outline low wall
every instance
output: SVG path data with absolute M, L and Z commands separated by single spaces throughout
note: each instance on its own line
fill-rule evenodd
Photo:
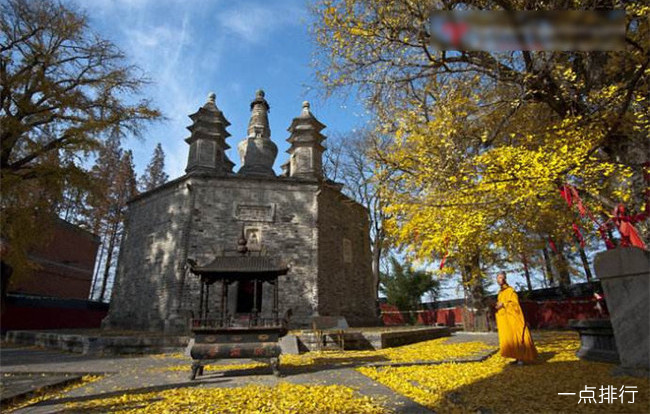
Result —
M 145 333 L 128 336 L 101 336 L 69 334 L 56 332 L 20 331 L 11 331 L 6 334 L 6 340 L 11 343 L 23 345 L 35 346 L 78 353 L 86 355 L 111 355 L 134 354 L 151 354 L 183 351 L 189 342 L 189 336 L 149 336 Z
M 27 296 L 10 294 L 2 305 L 2 311 L 0 315 L 0 332 L 4 333 L 10 330 L 39 330 L 62 329 L 91 329 L 100 327 L 102 319 L 107 315 L 108 305 L 104 303 L 73 299 L 65 299 Z
M 596 319 L 610 316 L 605 312 L 602 316 L 596 308 L 597 301 L 590 298 L 561 301 L 545 301 L 539 302 L 525 301 L 520 303 L 526 319 L 531 328 L 568 328 L 570 319 L 582 320 L 587 319 Z
M 407 323 L 411 320 L 417 320 L 417 324 L 422 325 L 442 325 L 452 327 L 458 324 L 462 324 L 463 320 L 462 314 L 464 310 L 462 306 L 432 310 L 425 310 L 401 312 L 394 306 L 381 304 L 382 312 L 381 317 L 384 324 L 389 326 L 398 325 L 403 325 Z
M 522 301 L 521 306 L 528 324 L 532 329 L 557 328 L 568 328 L 569 320 L 574 319 L 595 319 L 603 317 L 596 308 L 596 299 L 588 298 L 575 298 L 564 300 L 530 301 Z M 401 312 L 394 306 L 382 304 L 382 319 L 385 325 L 403 325 L 414 319 L 420 325 L 437 325 L 454 326 L 463 323 L 464 306 L 460 305 L 454 307 L 431 310 L 424 310 L 405 312 Z M 608 317 L 607 312 L 603 316 Z
M 346 350 L 376 350 L 401 346 L 443 337 L 450 336 L 451 333 L 448 327 L 413 327 L 404 329 L 398 328 L 392 331 L 373 331 L 355 330 L 345 331 L 343 334 L 343 342 Z M 314 351 L 319 349 L 336 350 L 340 349 L 339 345 L 341 341 L 338 333 L 329 331 L 323 335 L 321 346 L 319 347 L 317 335 L 311 331 L 302 331 L 297 335 L 300 347 L 304 350 Z

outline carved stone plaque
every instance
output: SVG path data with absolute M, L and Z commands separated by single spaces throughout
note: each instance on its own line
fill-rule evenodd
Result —
M 255 227 L 245 227 L 245 235 L 247 242 L 247 246 L 250 251 L 257 251 L 261 250 L 261 232 L 259 228 Z
M 242 221 L 269 222 L 273 222 L 275 214 L 275 207 L 273 204 L 267 205 L 236 204 L 234 213 L 235 219 Z

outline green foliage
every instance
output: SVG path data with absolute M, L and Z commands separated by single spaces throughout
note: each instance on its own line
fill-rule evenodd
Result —
M 118 137 L 110 137 L 99 152 L 96 162 L 91 171 L 95 183 L 99 185 L 98 190 L 90 194 L 87 204 L 89 208 L 87 218 L 92 229 L 101 239 L 101 245 L 97 268 L 97 273 L 91 294 L 93 296 L 98 287 L 98 298 L 103 301 L 107 289 L 109 278 L 114 272 L 114 265 L 122 238 L 127 208 L 127 202 L 138 194 L 136 175 L 134 171 L 132 151 L 125 151 L 121 148 Z M 101 279 L 101 285 L 96 285 Z
M 434 278 L 432 273 L 424 270 L 414 270 L 409 264 L 405 265 L 401 264 L 395 257 L 390 257 L 391 271 L 380 275 L 380 291 L 386 295 L 387 303 L 397 306 L 401 311 L 413 310 L 417 309 L 421 302 L 421 297 L 427 293 L 434 298 L 437 296 L 440 286 L 440 281 Z
M 165 155 L 160 143 L 158 143 L 154 150 L 152 158 L 139 182 L 140 191 L 144 192 L 152 190 L 164 184 L 169 178 L 168 174 L 165 173 Z

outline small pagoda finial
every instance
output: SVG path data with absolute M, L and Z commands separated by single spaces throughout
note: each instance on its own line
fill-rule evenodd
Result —
M 275 176 L 273 169 L 273 164 L 277 155 L 277 147 L 271 140 L 271 133 L 268 116 L 270 107 L 264 96 L 264 90 L 258 89 L 253 100 L 250 105 L 251 114 L 247 130 L 246 138 L 238 144 L 238 150 L 241 161 L 241 166 L 239 173 L 245 175 L 247 174 L 265 176 Z
M 216 100 L 216 94 L 213 92 L 208 93 L 207 102 L 209 102 L 215 104 Z

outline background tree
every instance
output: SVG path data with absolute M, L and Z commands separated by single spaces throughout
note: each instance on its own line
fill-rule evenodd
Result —
M 372 258 L 372 267 L 375 292 L 379 294 L 380 276 L 380 265 L 388 248 L 384 226 L 385 215 L 382 205 L 381 189 L 375 179 L 375 162 L 371 155 L 382 146 L 383 139 L 373 134 L 373 130 L 362 130 L 343 135 L 328 137 L 327 144 L 328 150 L 325 154 L 324 167 L 324 173 L 327 178 L 344 184 L 343 193 L 358 202 L 367 209 L 370 226 L 370 235 Z
M 0 108 L 0 178 L 3 194 L 0 226 L 2 235 L 12 247 L 6 259 L 14 269 L 14 276 L 18 276 L 28 269 L 27 250 L 48 238 L 47 228 L 65 195 L 74 198 L 77 190 L 91 188 L 90 175 L 83 167 L 83 161 L 97 150 L 107 136 L 139 135 L 143 122 L 158 118 L 159 114 L 147 100 L 127 101 L 128 96 L 138 96 L 146 80 L 135 68 L 126 63 L 123 53 L 110 42 L 100 37 L 91 30 L 83 13 L 59 2 L 50 0 L 6 0 L 0 6 Z
M 107 289 L 110 285 L 109 281 L 114 274 L 114 267 L 118 254 L 123 234 L 127 202 L 138 194 L 132 156 L 131 151 L 124 151 L 120 148 L 118 139 L 113 138 L 108 141 L 108 145 L 101 152 L 97 162 L 92 171 L 97 182 L 102 184 L 103 190 L 90 199 L 92 210 L 92 219 L 94 232 L 100 236 L 101 244 L 99 255 L 96 265 L 96 269 L 93 286 L 91 290 L 91 297 L 103 301 L 107 298 Z
M 403 265 L 394 257 L 390 256 L 391 271 L 388 273 L 382 273 L 380 286 L 381 290 L 385 295 L 388 303 L 394 305 L 401 311 L 408 311 L 417 310 L 420 306 L 422 295 L 429 294 L 430 298 L 436 299 L 439 289 L 440 283 L 431 272 L 420 270 L 414 270 L 410 264 Z
M 165 155 L 160 143 L 158 143 L 155 148 L 152 158 L 145 170 L 144 174 L 139 181 L 139 188 L 141 192 L 144 192 L 152 190 L 160 186 L 168 181 L 169 177 L 165 172 Z

